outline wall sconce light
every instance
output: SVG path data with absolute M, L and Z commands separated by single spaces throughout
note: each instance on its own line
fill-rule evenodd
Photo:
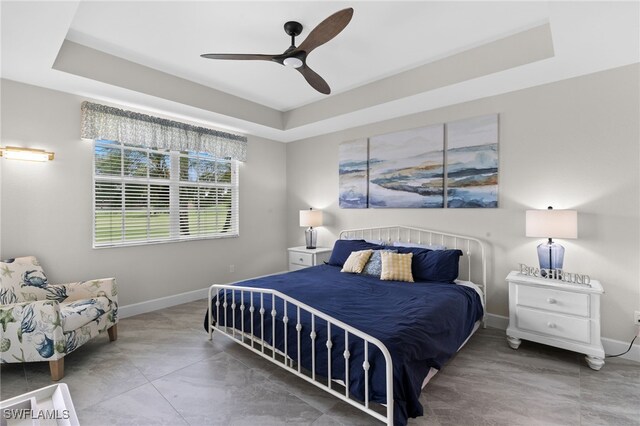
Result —
M 42 162 L 49 161 L 54 159 L 54 153 L 45 151 L 46 150 L 18 147 L 8 146 L 4 148 L 0 147 L 0 157 L 3 157 L 7 159 L 12 159 L 30 161 Z

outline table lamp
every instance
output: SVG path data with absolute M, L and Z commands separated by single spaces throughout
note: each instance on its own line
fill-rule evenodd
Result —
M 550 205 L 547 210 L 526 210 L 526 237 L 544 237 L 548 238 L 548 242 L 538 245 L 537 249 L 539 260 L 541 270 L 547 270 L 562 269 L 565 249 L 559 244 L 553 242 L 552 238 L 568 238 L 573 239 L 577 238 L 577 210 L 554 210 Z
M 306 249 L 316 249 L 317 231 L 313 227 L 322 226 L 322 211 L 318 210 L 314 210 L 313 211 L 311 207 L 309 210 L 300 210 L 299 219 L 301 227 L 308 227 L 305 231 Z

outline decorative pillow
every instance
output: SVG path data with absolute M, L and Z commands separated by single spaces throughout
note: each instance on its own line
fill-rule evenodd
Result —
M 393 242 L 393 246 L 396 247 L 419 248 L 427 249 L 432 250 L 445 250 L 447 246 L 435 244 L 421 244 L 406 242 Z
M 417 279 L 417 275 L 419 275 L 419 270 L 421 263 L 425 260 L 427 255 L 431 250 L 422 248 L 410 247 L 399 246 L 393 248 L 399 253 L 404 254 L 411 253 L 413 254 L 412 261 L 412 272 L 415 279 Z
M 412 261 L 413 253 L 408 253 L 404 254 L 387 252 L 383 251 L 381 254 L 381 280 L 392 280 L 399 281 L 414 282 L 412 274 Z
M 397 253 L 397 250 L 375 250 L 372 254 L 364 268 L 361 274 L 379 277 L 381 276 L 382 263 L 381 265 L 381 254 L 383 251 L 386 252 Z
M 365 265 L 371 256 L 374 250 L 363 250 L 361 251 L 356 251 L 351 253 L 345 262 L 341 272 L 356 273 L 361 273 L 363 270 Z
M 354 251 L 383 249 L 383 247 L 379 245 L 366 242 L 365 240 L 337 240 L 334 245 L 328 264 L 330 265 L 342 267 L 349 256 Z
M 419 280 L 452 283 L 458 278 L 459 268 L 459 259 L 464 253 L 460 250 L 455 249 L 453 250 L 425 250 L 413 256 L 412 269 L 415 279 Z

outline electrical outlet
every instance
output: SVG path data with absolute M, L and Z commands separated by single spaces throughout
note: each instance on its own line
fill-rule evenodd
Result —
M 635 311 L 634 314 L 634 324 L 639 325 L 640 327 L 640 311 Z
M 235 266 L 234 264 L 230 264 L 229 267 L 229 271 L 230 273 L 234 273 L 235 271 Z

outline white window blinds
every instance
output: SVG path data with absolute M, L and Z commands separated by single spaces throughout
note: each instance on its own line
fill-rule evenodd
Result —
M 126 145 L 116 141 L 96 140 L 94 144 L 94 224 L 93 247 L 105 247 L 208 238 L 217 238 L 239 236 L 238 208 L 238 161 L 226 158 L 217 158 L 210 154 L 188 151 L 171 151 Z
M 238 210 L 238 183 L 239 161 L 246 161 L 247 137 L 84 101 L 81 107 L 81 138 L 94 140 L 94 218 L 93 247 L 105 247 L 206 238 L 232 237 L 239 235 Z

